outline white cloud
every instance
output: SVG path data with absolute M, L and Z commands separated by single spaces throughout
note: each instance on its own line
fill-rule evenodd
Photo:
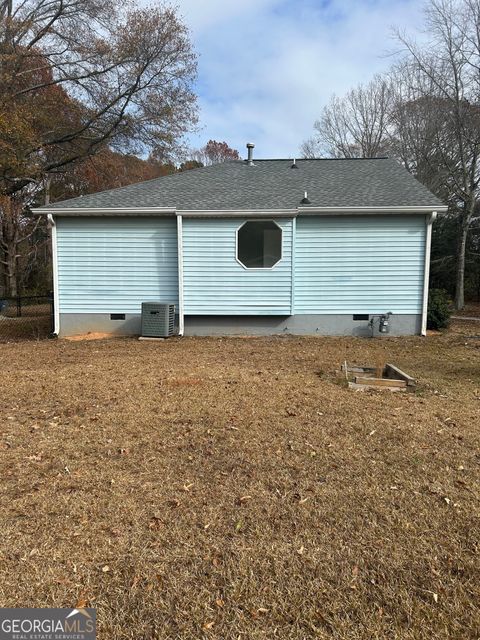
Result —
M 253 15 L 279 3 L 278 0 L 177 0 L 177 4 L 180 9 L 180 13 L 195 32 L 199 33 L 204 30 L 210 30 L 218 27 L 223 24 L 230 23 L 238 16 Z
M 209 139 L 225 140 L 243 154 L 246 141 L 256 142 L 258 157 L 278 157 L 295 155 L 302 140 L 311 135 L 314 120 L 333 92 L 340 94 L 359 82 L 363 82 L 390 64 L 387 53 L 396 47 L 391 37 L 392 26 L 412 28 L 420 22 L 420 8 L 417 0 L 179 0 L 179 8 L 191 30 L 194 43 L 200 56 L 198 92 L 200 96 L 202 132 L 192 138 L 192 144 L 199 146 Z

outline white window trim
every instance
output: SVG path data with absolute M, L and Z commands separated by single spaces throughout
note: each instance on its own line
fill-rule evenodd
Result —
M 271 218 L 260 218 L 253 220 L 247 220 L 242 223 L 236 230 L 235 240 L 235 258 L 238 264 L 240 264 L 244 270 L 249 271 L 270 271 L 276 268 L 280 263 L 283 259 L 283 242 L 284 230 L 275 220 Z M 271 222 L 277 226 L 281 233 L 281 237 L 280 256 L 279 260 L 271 267 L 248 267 L 244 265 L 238 257 L 238 233 L 246 224 L 253 222 Z

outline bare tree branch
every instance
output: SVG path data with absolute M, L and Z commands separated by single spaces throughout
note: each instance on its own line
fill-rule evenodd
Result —
M 136 150 L 163 158 L 173 155 L 182 145 L 182 137 L 196 125 L 196 98 L 191 88 L 196 72 L 196 57 L 192 49 L 188 31 L 177 15 L 177 10 L 161 3 L 147 8 L 139 7 L 133 0 L 125 4 L 123 0 L 21 0 L 0 5 L 0 238 L 8 266 L 8 280 L 15 269 L 16 246 L 36 236 L 37 227 L 25 214 L 25 208 L 48 172 L 58 172 L 99 152 L 107 146 L 127 151 Z M 18 286 L 10 279 L 7 288 Z

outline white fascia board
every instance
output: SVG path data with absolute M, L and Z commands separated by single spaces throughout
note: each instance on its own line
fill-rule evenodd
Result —
M 340 215 L 421 214 L 429 214 L 435 211 L 439 213 L 447 213 L 448 206 L 424 206 L 412 207 L 407 207 L 300 207 L 292 209 L 259 209 L 209 210 L 178 210 L 174 208 L 145 207 L 117 208 L 77 208 L 43 207 L 34 209 L 34 214 L 39 215 L 70 216 L 105 216 L 158 215 L 181 215 L 185 217 L 292 217 L 299 215 Z
M 68 216 L 115 216 L 148 215 L 175 215 L 177 209 L 171 208 L 143 208 L 139 207 L 131 208 L 64 208 L 57 207 L 53 208 L 41 207 L 33 210 L 35 214 L 41 215 Z
M 374 207 L 299 207 L 298 210 L 299 215 L 367 215 L 394 214 L 430 214 L 434 211 L 440 213 L 447 213 L 448 206 L 434 206 L 420 206 Z
M 257 218 L 274 217 L 295 217 L 298 213 L 298 209 L 250 209 L 244 210 L 236 209 L 234 210 L 177 210 L 176 214 L 179 216 L 188 217 L 236 217 L 249 218 L 253 217 Z

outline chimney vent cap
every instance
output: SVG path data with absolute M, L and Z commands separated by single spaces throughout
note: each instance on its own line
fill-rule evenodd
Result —
M 248 166 L 254 166 L 253 157 L 253 150 L 255 146 L 253 143 L 247 143 L 248 156 L 247 160 L 248 164 Z

